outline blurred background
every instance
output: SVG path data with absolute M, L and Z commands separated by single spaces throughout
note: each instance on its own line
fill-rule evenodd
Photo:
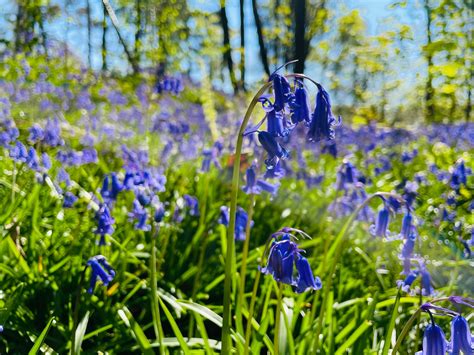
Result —
M 420 0 L 404 1 L 382 0 L 248 0 L 207 1 L 201 0 L 133 1 L 113 0 L 0 0 L 0 56 L 18 53 L 59 59 L 56 68 L 67 70 L 71 62 L 79 62 L 83 69 L 90 69 L 98 75 L 115 76 L 162 75 L 178 75 L 198 85 L 204 80 L 216 90 L 241 95 L 252 90 L 282 64 L 295 59 L 299 61 L 287 70 L 306 73 L 327 87 L 344 118 L 356 125 L 376 121 L 388 124 L 432 122 L 459 122 L 472 121 L 473 51 L 473 18 L 474 0 Z

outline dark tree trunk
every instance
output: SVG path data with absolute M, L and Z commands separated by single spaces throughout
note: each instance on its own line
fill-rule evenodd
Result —
M 107 35 L 107 11 L 104 3 L 103 5 L 103 11 L 102 32 L 102 48 L 101 52 L 102 58 L 102 71 L 107 71 L 107 43 L 106 39 Z
M 294 59 L 298 60 L 295 64 L 295 69 L 294 69 L 296 73 L 302 73 L 304 72 L 306 56 L 306 42 L 305 38 L 306 28 L 306 0 L 292 0 L 295 24 L 294 29 Z
M 240 45 L 241 49 L 240 66 L 240 86 L 245 92 L 245 14 L 244 12 L 245 0 L 240 0 Z
M 91 12 L 90 4 L 90 0 L 87 0 L 86 3 L 87 26 L 88 44 L 88 63 L 90 70 L 92 67 L 92 47 L 91 38 L 92 32 L 91 34 L 92 29 Z
M 434 92 L 432 83 L 433 79 L 433 76 L 431 72 L 431 69 L 433 65 L 433 61 L 432 54 L 427 50 L 427 61 L 428 67 L 427 74 L 427 78 L 425 90 L 425 106 L 426 110 L 425 115 L 425 120 L 429 122 L 435 120 L 435 109 L 433 100 Z M 432 44 L 431 21 L 431 9 L 429 4 L 429 0 L 424 0 L 424 7 L 426 12 L 427 20 L 426 26 L 427 40 L 427 45 Z
M 135 19 L 135 35 L 134 56 L 137 63 L 140 63 L 141 37 L 142 37 L 143 30 L 142 25 L 142 13 L 141 2 L 140 0 L 136 0 L 135 3 L 136 18 Z
M 252 6 L 255 23 L 257 32 L 260 51 L 260 56 L 265 73 L 269 76 L 271 75 L 270 71 L 267 52 L 263 34 L 263 29 L 260 17 L 258 13 L 257 1 L 256 0 L 252 0 Z
M 223 32 L 223 43 L 224 47 L 223 58 L 224 61 L 227 65 L 230 77 L 231 82 L 235 92 L 239 91 L 238 90 L 238 86 L 236 78 L 234 71 L 234 66 L 231 53 L 230 37 L 229 30 L 228 21 L 226 13 L 225 1 L 221 0 L 220 19 Z

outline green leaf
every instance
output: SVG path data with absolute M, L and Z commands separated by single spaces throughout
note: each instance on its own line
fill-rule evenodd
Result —
M 36 340 L 33 346 L 29 352 L 28 355 L 33 355 L 38 353 L 45 339 L 54 320 L 54 316 L 50 318 L 45 327 L 39 336 Z
M 189 349 L 185 340 L 178 326 L 173 317 L 160 297 L 158 297 L 159 302 L 164 312 L 166 317 L 168 320 L 175 335 L 181 346 L 181 348 L 185 353 L 189 353 Z
M 73 343 L 75 354 L 80 354 L 81 346 L 83 341 L 87 326 L 90 315 L 90 311 L 87 311 L 84 317 L 78 325 L 75 331 L 74 345 Z
M 390 342 L 395 326 L 395 322 L 398 315 L 398 307 L 400 302 L 401 294 L 401 288 L 399 288 L 395 301 L 392 312 L 391 320 L 390 321 L 386 334 L 384 346 L 382 353 L 382 355 L 388 355 L 388 354 L 390 347 Z
M 133 316 L 126 306 L 124 306 L 118 310 L 118 314 L 125 324 L 131 331 L 135 338 L 140 348 L 144 354 L 149 355 L 154 354 L 150 343 L 139 324 L 134 320 Z

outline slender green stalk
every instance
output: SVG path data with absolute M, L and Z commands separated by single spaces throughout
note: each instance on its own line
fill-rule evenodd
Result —
M 245 286 L 246 276 L 247 262 L 248 254 L 250 239 L 250 232 L 253 215 L 254 209 L 255 194 L 250 194 L 250 205 L 248 211 L 248 217 L 246 227 L 246 234 L 242 254 L 242 261 L 240 273 L 240 284 L 238 297 L 237 302 L 236 317 L 237 327 L 238 332 L 243 329 L 242 318 L 242 309 L 244 301 Z
M 234 243 L 234 238 L 235 224 L 240 175 L 240 162 L 243 139 L 243 134 L 253 111 L 260 97 L 272 84 L 267 82 L 257 93 L 251 101 L 239 130 L 234 157 L 234 162 L 232 182 L 231 196 L 229 216 L 230 217 L 227 235 L 227 247 L 225 261 L 224 299 L 223 300 L 223 316 L 222 339 L 222 354 L 230 354 L 231 350 L 231 334 L 230 330 L 231 326 L 231 300 L 230 296 L 231 292 Z
M 197 269 L 194 279 L 193 287 L 191 297 L 192 300 L 195 301 L 202 269 L 202 266 L 204 262 L 205 253 L 207 248 L 207 239 L 208 233 L 204 231 L 203 237 L 203 241 L 199 244 L 201 245 L 198 258 Z M 208 179 L 208 175 L 204 173 L 203 178 L 204 189 L 203 196 L 203 201 L 201 205 L 200 217 L 199 222 L 199 226 L 203 226 L 205 224 L 205 220 L 207 207 L 208 193 L 209 192 L 208 185 L 209 187 Z M 189 328 L 188 333 L 188 338 L 192 338 L 194 333 L 195 318 L 193 315 L 190 320 Z
M 234 162 L 232 180 L 231 198 L 229 215 L 230 219 L 227 234 L 227 247 L 225 259 L 225 273 L 224 288 L 223 311 L 222 344 L 222 354 L 229 354 L 231 349 L 231 334 L 230 330 L 231 326 L 231 287 L 233 278 L 232 267 L 234 263 L 234 235 L 236 214 L 240 175 L 240 162 L 243 139 L 243 135 L 252 114 L 253 110 L 257 104 L 260 97 L 272 86 L 272 82 L 268 82 L 262 86 L 253 98 L 246 112 L 238 133 L 234 157 Z M 302 74 L 288 74 L 286 78 L 295 78 L 306 79 L 316 84 L 314 80 Z
M 71 355 L 75 355 L 76 327 L 77 329 L 78 323 L 80 305 L 82 286 L 84 281 L 85 275 L 87 269 L 87 265 L 86 265 L 81 274 L 78 285 L 76 291 L 75 303 L 74 307 L 73 316 L 73 324 L 72 331 L 71 346 L 70 351 Z
M 248 319 L 247 321 L 245 337 L 245 342 L 244 355 L 248 355 L 249 354 L 252 325 L 253 315 L 257 297 L 257 294 L 261 272 L 257 271 L 255 279 L 251 298 L 250 302 Z
M 277 294 L 277 304 L 275 316 L 275 320 L 274 341 L 274 353 L 275 355 L 279 355 L 279 342 L 280 320 L 281 316 L 280 316 L 282 305 L 282 301 L 283 283 L 279 282 L 281 283 L 278 283 Z
M 154 329 L 156 338 L 157 338 L 160 345 L 159 350 L 161 355 L 165 355 L 165 348 L 163 342 L 164 335 L 161 322 L 160 313 L 157 295 L 157 271 L 156 248 L 156 240 L 158 233 L 159 229 L 154 222 L 153 224 L 151 234 L 151 250 L 150 271 L 151 293 L 151 302 L 153 322 Z
M 16 161 L 13 162 L 12 180 L 11 200 L 12 205 L 14 204 L 15 200 L 15 194 L 16 176 Z

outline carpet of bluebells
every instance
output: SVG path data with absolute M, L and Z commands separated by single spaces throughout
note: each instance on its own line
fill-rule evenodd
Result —
M 250 99 L 212 91 L 205 82 L 198 85 L 180 76 L 129 78 L 103 78 L 78 67 L 57 71 L 54 63 L 5 56 L 0 67 L 0 268 L 0 353 L 38 353 L 167 353 L 376 354 L 402 353 L 445 354 L 471 354 L 474 343 L 471 335 L 474 282 L 472 249 L 474 245 L 474 123 L 389 127 L 375 123 L 351 126 L 349 117 L 337 118 L 337 105 L 321 85 L 277 71 L 254 101 L 255 108 L 248 125 L 238 132 Z M 231 208 L 233 177 L 238 183 L 236 209 Z M 242 154 L 236 154 L 239 134 L 242 141 Z M 240 160 L 237 178 L 231 171 Z

